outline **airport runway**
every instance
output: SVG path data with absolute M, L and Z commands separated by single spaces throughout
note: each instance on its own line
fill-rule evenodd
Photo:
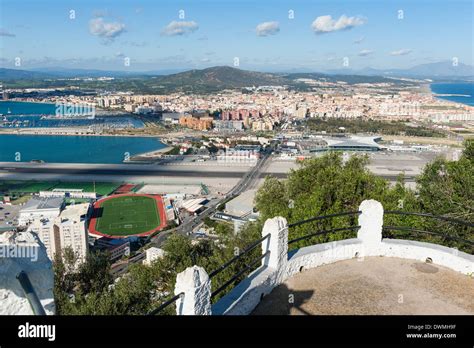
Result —
M 87 168 L 79 167 L 70 168 L 61 166 L 48 167 L 39 165 L 37 166 L 21 166 L 17 164 L 15 166 L 5 165 L 0 166 L 0 174 L 30 174 L 32 179 L 43 174 L 54 175 L 58 177 L 64 177 L 65 180 L 70 175 L 79 176 L 84 175 L 97 177 L 104 176 L 137 177 L 148 177 L 152 178 L 165 177 L 196 177 L 219 178 L 241 178 L 246 173 L 243 171 L 231 171 L 197 170 L 185 169 L 175 170 L 171 168 L 164 170 L 155 170 L 148 168 L 141 169 L 136 167 L 114 168 L 91 167 Z M 279 178 L 286 178 L 288 173 L 276 172 L 263 172 L 259 174 L 259 178 L 263 178 L 269 175 Z M 398 176 L 395 174 L 383 174 L 379 176 L 395 182 Z M 406 175 L 405 179 L 408 181 L 413 181 L 415 177 Z
M 34 168 L 28 167 L 0 167 L 0 173 L 27 173 L 32 174 L 32 180 L 35 174 L 50 174 L 67 176 L 68 175 L 93 175 L 98 176 L 105 175 L 134 176 L 139 176 L 160 177 L 164 176 L 179 177 L 190 177 L 201 176 L 217 178 L 219 177 L 228 178 L 241 178 L 246 172 L 224 171 L 208 171 L 182 170 L 147 170 L 149 169 L 142 170 L 133 168 L 125 169 L 84 168 L 50 168 L 38 167 Z

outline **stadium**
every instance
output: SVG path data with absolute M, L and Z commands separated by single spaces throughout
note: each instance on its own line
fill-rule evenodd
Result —
M 97 201 L 94 205 L 93 215 L 90 221 L 89 228 L 89 233 L 96 236 L 103 236 L 111 238 L 125 238 L 131 236 L 147 236 L 155 232 L 163 229 L 166 225 L 166 217 L 162 197 L 158 195 L 138 194 L 125 193 L 121 194 L 112 195 Z

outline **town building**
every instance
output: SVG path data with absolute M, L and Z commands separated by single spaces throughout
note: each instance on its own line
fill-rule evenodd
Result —
M 243 121 L 223 120 L 215 120 L 213 121 L 214 127 L 217 131 L 243 131 L 244 129 L 244 125 Z
M 165 254 L 165 252 L 163 249 L 155 247 L 151 247 L 147 249 L 146 250 L 146 258 L 143 263 L 146 265 L 151 265 L 156 259 L 163 258 Z
M 64 197 L 32 197 L 19 212 L 19 217 L 18 222 L 19 226 L 27 226 L 33 221 L 37 219 L 45 219 L 50 220 L 55 218 L 59 216 L 60 212 L 64 205 Z
M 48 257 L 53 260 L 56 253 L 60 252 L 65 248 L 69 247 L 78 256 L 78 263 L 84 262 L 88 251 L 88 243 L 87 220 L 90 208 L 90 203 L 82 203 L 84 204 L 69 205 L 56 217 L 49 219 L 44 217 L 33 220 L 30 225 L 28 230 L 37 234 L 37 235 L 46 248 Z
M 198 130 L 207 130 L 212 128 L 213 118 L 208 116 L 199 117 L 195 117 L 191 115 L 187 115 L 179 118 L 179 124 L 182 126 Z
M 120 239 L 104 237 L 96 239 L 96 245 L 98 248 L 100 250 L 109 252 L 109 258 L 111 262 L 115 262 L 125 256 L 130 256 L 130 241 L 127 239 Z

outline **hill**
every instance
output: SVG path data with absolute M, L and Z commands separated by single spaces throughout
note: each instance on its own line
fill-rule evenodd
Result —
M 95 80 L 74 80 L 74 85 L 84 89 L 92 90 L 129 91 L 146 94 L 179 92 L 192 93 L 212 93 L 221 91 L 225 89 L 237 89 L 256 86 L 287 86 L 300 90 L 310 90 L 311 86 L 297 80 L 302 78 L 331 82 L 343 81 L 349 84 L 364 83 L 377 83 L 384 82 L 408 84 L 406 82 L 389 77 L 353 75 L 333 75 L 318 73 L 267 73 L 245 70 L 227 66 L 218 66 L 197 70 L 197 69 L 166 75 L 148 75 L 144 72 L 119 72 L 95 70 L 78 70 L 63 69 L 35 71 L 28 70 L 0 69 L 0 81 L 4 81 L 9 88 L 43 88 L 66 87 L 72 83 L 63 79 L 74 77 L 90 77 L 109 76 L 115 79 L 107 81 Z
M 13 80 L 24 80 L 43 79 L 50 78 L 54 77 L 54 74 L 50 74 L 42 72 L 38 72 L 25 70 L 13 69 L 4 68 L 0 68 L 0 81 Z
M 200 90 L 219 90 L 231 88 L 239 88 L 252 86 L 275 85 L 285 85 L 291 83 L 287 78 L 274 74 L 243 70 L 226 66 L 218 66 L 200 70 L 192 70 L 170 75 L 157 77 L 155 81 L 166 87 L 173 87 L 179 90 L 187 91 Z

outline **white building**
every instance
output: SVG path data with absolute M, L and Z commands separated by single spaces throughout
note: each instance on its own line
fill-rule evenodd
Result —
M 459 122 L 469 122 L 474 121 L 474 113 L 451 114 L 445 114 L 439 113 L 441 114 L 434 114 L 430 116 L 431 120 L 435 123 L 440 123 Z
M 78 257 L 79 262 L 85 261 L 88 249 L 87 217 L 90 205 L 89 203 L 80 204 L 67 206 L 58 216 L 52 219 L 43 218 L 34 220 L 29 227 L 29 231 L 36 233 L 41 241 L 45 245 L 48 256 L 52 261 L 56 253 L 69 246 Z
M 182 113 L 172 112 L 174 113 L 163 113 L 162 116 L 162 121 L 166 123 L 179 124 L 179 118 L 185 115 Z
M 151 247 L 147 249 L 146 250 L 146 259 L 144 260 L 144 264 L 147 265 L 151 265 L 153 261 L 159 258 L 163 258 L 165 254 L 165 251 L 162 249 L 155 247 Z
M 46 219 L 50 220 L 55 218 L 59 215 L 62 208 L 64 204 L 64 197 L 48 197 L 42 198 L 34 197 L 30 199 L 20 211 L 19 216 L 19 226 L 27 226 L 33 221 L 37 219 Z
M 228 149 L 225 153 L 217 155 L 217 159 L 218 163 L 238 163 L 251 165 L 255 165 L 258 161 L 260 155 L 259 151 L 251 150 L 242 150 Z
M 136 107 L 135 112 L 137 114 L 149 114 L 154 112 L 156 110 L 152 107 L 148 106 L 142 106 L 144 105 Z
M 54 189 L 51 191 L 40 191 L 39 194 L 40 197 L 60 197 L 75 198 L 84 199 L 82 198 L 91 199 L 96 199 L 98 195 L 94 192 L 85 192 L 84 193 L 82 189 L 78 189 L 56 188 L 58 189 Z

